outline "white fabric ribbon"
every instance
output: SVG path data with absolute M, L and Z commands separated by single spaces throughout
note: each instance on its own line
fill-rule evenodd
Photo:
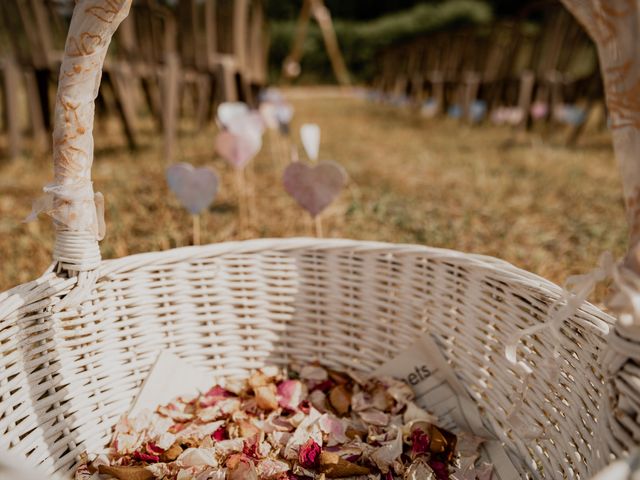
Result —
M 62 185 L 48 184 L 43 188 L 44 194 L 33 202 L 31 213 L 26 217 L 25 222 L 29 222 L 35 220 L 39 214 L 44 213 L 53 218 L 57 225 L 62 225 L 70 230 L 79 231 L 91 231 L 99 242 L 105 237 L 106 227 L 104 217 L 104 196 L 99 192 L 93 193 L 92 182 L 86 180 L 75 183 Z
M 548 381 L 553 384 L 557 383 L 560 372 L 558 361 L 560 355 L 559 346 L 562 342 L 560 330 L 564 322 L 575 314 L 583 304 L 599 282 L 616 275 L 617 270 L 613 257 L 610 252 L 605 252 L 599 258 L 598 265 L 594 270 L 586 274 L 571 276 L 567 278 L 562 295 L 549 309 L 550 314 L 547 320 L 543 323 L 529 327 L 512 335 L 505 348 L 505 356 L 523 375 L 523 381 L 517 392 L 516 400 L 513 404 L 507 419 L 513 429 L 518 431 L 525 438 L 539 438 L 544 435 L 544 430 L 538 427 L 523 419 L 522 411 L 525 405 L 526 395 L 532 384 L 534 371 L 524 362 L 518 360 L 518 345 L 523 337 L 532 335 L 548 329 L 552 335 L 553 349 L 551 358 L 543 359 L 538 369 L 540 373 L 546 376 Z M 640 297 L 637 289 L 635 296 Z

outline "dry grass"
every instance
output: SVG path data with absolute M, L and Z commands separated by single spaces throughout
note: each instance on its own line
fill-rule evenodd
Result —
M 322 128 L 321 158 L 338 160 L 351 175 L 351 186 L 327 213 L 324 223 L 328 236 L 423 244 L 497 256 L 559 283 L 569 274 L 591 269 L 603 249 L 622 254 L 626 235 L 619 178 L 606 132 L 587 135 L 577 149 L 568 149 L 553 141 L 542 143 L 538 134 L 527 135 L 506 149 L 503 144 L 514 136 L 508 128 L 461 126 L 450 120 L 424 121 L 407 112 L 353 98 L 296 90 L 290 92 L 296 109 L 294 133 L 302 122 L 317 122 Z M 117 125 L 106 124 L 96 128 L 95 189 L 106 194 L 107 237 L 102 243 L 103 257 L 109 258 L 150 250 L 165 249 L 190 244 L 191 221 L 166 187 L 159 137 L 149 128 L 143 149 L 131 155 L 126 149 Z M 0 161 L 0 291 L 38 276 L 51 260 L 52 230 L 46 218 L 28 225 L 21 224 L 41 186 L 51 179 L 49 159 L 24 158 L 15 162 Z M 309 235 L 311 223 L 283 192 L 268 141 L 255 164 L 257 215 L 251 230 L 244 236 L 259 237 Z M 213 154 L 213 128 L 197 134 L 186 124 L 180 138 L 179 160 L 215 167 L 222 176 L 222 189 L 212 209 L 202 218 L 202 242 L 215 242 L 237 239 L 237 203 L 231 170 Z

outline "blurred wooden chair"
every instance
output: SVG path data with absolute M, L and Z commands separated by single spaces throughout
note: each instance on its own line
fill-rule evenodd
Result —
M 117 55 L 125 60 L 128 70 L 128 81 L 140 87 L 147 107 L 163 137 L 163 145 L 165 161 L 172 162 L 174 157 L 179 115 L 179 93 L 183 72 L 177 47 L 177 23 L 174 12 L 170 8 L 159 4 L 154 0 L 134 0 L 129 16 L 120 25 L 116 37 Z
M 50 145 L 49 134 L 51 130 L 51 108 L 50 87 L 56 84 L 60 67 L 72 4 L 59 0 L 1 0 L 0 5 L 0 14 L 3 30 L 7 36 L 6 46 L 11 50 L 11 57 L 15 58 L 25 80 L 27 101 L 33 137 L 36 150 L 48 149 Z M 127 84 L 120 63 L 109 61 L 105 65 L 101 87 L 101 96 L 105 88 L 112 91 L 118 114 L 130 147 L 135 149 L 135 117 L 130 105 Z
M 12 159 L 16 158 L 20 155 L 22 148 L 22 141 L 20 109 L 19 100 L 17 93 L 20 81 L 20 69 L 17 61 L 10 55 L 0 59 L 0 77 L 2 88 L 2 109 L 4 125 L 7 132 L 8 155 Z

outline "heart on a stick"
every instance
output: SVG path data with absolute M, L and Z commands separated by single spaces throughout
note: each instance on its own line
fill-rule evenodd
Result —
M 215 143 L 216 152 L 228 162 L 235 169 L 240 170 L 245 167 L 250 160 L 258 153 L 262 145 L 262 141 L 260 136 L 251 134 L 243 135 L 239 135 L 226 131 L 222 131 L 216 136 Z
M 190 163 L 178 163 L 167 168 L 166 172 L 166 176 L 169 187 L 173 192 L 182 204 L 191 214 L 195 215 L 209 207 L 214 200 L 217 193 L 219 181 L 216 172 L 212 169 L 208 167 L 194 168 Z
M 314 162 L 318 159 L 320 143 L 320 127 L 316 124 L 303 124 L 300 128 L 300 135 L 303 146 L 309 158 Z
M 219 121 L 223 126 L 228 128 L 229 124 L 237 117 L 241 117 L 249 113 L 249 109 L 248 105 L 242 102 L 222 102 L 218 107 L 217 112 L 217 116 Z
M 346 184 L 347 180 L 347 175 L 343 167 L 334 162 L 323 161 L 313 166 L 300 162 L 292 162 L 285 170 L 283 176 L 284 188 L 296 201 L 299 205 L 310 213 L 313 218 L 320 213 L 337 197 Z

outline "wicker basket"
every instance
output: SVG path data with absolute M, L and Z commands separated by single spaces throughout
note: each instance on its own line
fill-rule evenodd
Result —
M 445 355 L 484 414 L 485 425 L 503 440 L 522 475 L 534 478 L 587 478 L 632 444 L 639 429 L 634 418 L 622 414 L 639 401 L 638 369 L 626 359 L 638 351 L 635 341 L 608 334 L 614 319 L 587 303 L 561 326 L 560 382 L 552 385 L 544 375 L 533 375 L 522 413 L 528 421 L 543 428 L 546 435 L 537 439 L 524 438 L 506 419 L 523 380 L 505 357 L 505 346 L 515 333 L 542 322 L 561 292 L 558 286 L 497 259 L 420 246 L 323 239 L 267 239 L 177 249 L 100 262 L 95 235 L 90 228 L 74 229 L 58 218 L 53 267 L 39 279 L 0 294 L 0 449 L 8 449 L 45 468 L 49 475 L 69 476 L 80 453 L 102 448 L 110 438 L 112 427 L 130 404 L 160 350 L 172 351 L 197 366 L 212 368 L 220 376 L 237 375 L 265 364 L 285 364 L 292 359 L 317 359 L 329 365 L 370 371 L 408 347 L 423 332 L 431 332 L 442 345 Z M 523 340 L 523 361 L 533 368 L 551 355 L 556 337 L 544 330 Z M 120 18 L 127 14 L 128 1 L 81 0 L 77 5 L 71 32 L 93 31 L 88 5 L 118 5 Z M 56 181 L 64 184 L 70 169 L 60 169 L 62 147 L 56 146 Z M 103 39 L 114 32 L 117 20 L 100 30 Z M 71 211 L 77 206 L 63 198 Z M 60 90 L 66 80 L 62 68 Z M 64 123 L 57 114 L 56 128 Z M 87 209 L 87 201 L 77 207 Z

